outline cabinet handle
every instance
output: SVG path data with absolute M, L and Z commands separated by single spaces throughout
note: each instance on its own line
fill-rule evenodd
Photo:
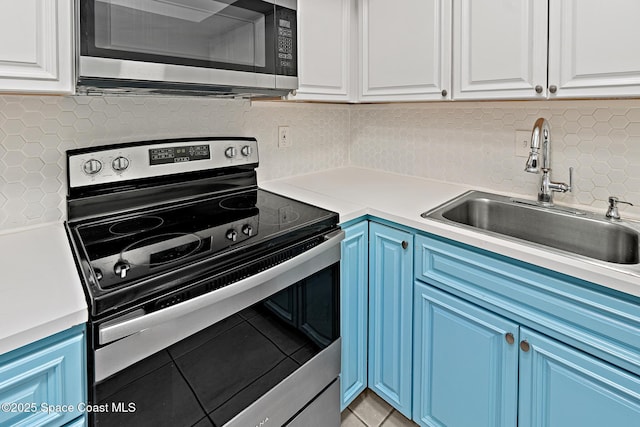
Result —
M 556 85 L 551 85 L 549 88 L 549 92 L 553 94 L 555 94 L 556 93 L 558 89 Z
M 520 342 L 520 347 L 523 352 L 528 352 L 530 349 L 530 344 L 525 340 L 524 340 Z
M 543 92 L 543 87 L 540 85 L 536 85 L 535 88 L 535 92 L 539 94 Z
M 514 344 L 515 340 L 514 335 L 510 332 L 509 332 L 505 334 L 505 338 L 506 342 L 510 345 Z
M 408 247 L 408 242 L 406 241 L 402 241 L 402 243 L 401 244 L 403 249 L 407 249 Z
M 446 97 L 448 93 L 446 89 L 443 89 L 441 93 L 442 97 Z

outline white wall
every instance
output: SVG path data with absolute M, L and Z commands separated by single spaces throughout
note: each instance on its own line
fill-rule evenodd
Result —
M 549 118 L 552 130 L 552 163 L 554 180 L 567 182 L 569 165 L 575 168 L 576 192 L 569 196 L 557 196 L 557 201 L 591 206 L 603 210 L 608 194 L 616 195 L 638 205 L 624 210 L 631 216 L 640 211 L 640 100 L 620 100 L 537 102 L 434 103 L 424 104 L 344 105 L 233 101 L 198 98 L 0 96 L 0 231 L 47 222 L 64 220 L 66 188 L 65 151 L 72 148 L 158 138 L 198 136 L 254 136 L 258 139 L 261 165 L 258 170 L 260 179 L 267 180 L 348 165 L 358 166 L 462 183 L 534 197 L 537 191 L 538 176 L 523 172 L 525 159 L 513 155 L 514 129 L 530 130 L 537 117 Z M 293 148 L 277 148 L 277 125 L 290 125 Z

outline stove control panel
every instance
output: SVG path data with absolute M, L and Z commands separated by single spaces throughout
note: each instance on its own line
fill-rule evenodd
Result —
M 253 138 L 191 138 L 178 140 L 139 142 L 77 150 L 70 150 L 67 154 L 70 187 L 74 188 L 113 183 L 145 178 L 151 178 L 188 172 L 192 172 L 258 163 L 257 141 Z

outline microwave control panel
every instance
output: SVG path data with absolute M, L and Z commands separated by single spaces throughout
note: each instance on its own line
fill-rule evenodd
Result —
M 297 37 L 296 30 L 297 26 L 296 15 L 296 11 L 287 8 L 277 7 L 276 21 L 277 33 L 277 49 L 276 66 L 278 75 L 297 76 Z

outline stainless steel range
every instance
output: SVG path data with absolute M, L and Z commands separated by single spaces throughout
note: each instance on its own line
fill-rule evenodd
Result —
M 339 275 L 340 243 L 344 235 L 337 224 L 337 214 L 257 188 L 258 145 L 254 138 L 194 138 L 138 142 L 68 151 L 68 231 L 90 307 L 88 346 L 91 423 L 98 426 L 314 426 L 338 426 L 340 422 L 338 374 L 340 369 L 339 306 Z

